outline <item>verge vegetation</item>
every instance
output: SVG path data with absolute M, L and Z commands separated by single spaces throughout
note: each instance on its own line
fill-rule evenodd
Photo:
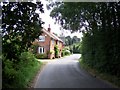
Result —
M 62 57 L 67 56 L 71 54 L 69 47 L 64 47 L 62 51 L 62 56 L 64 56 Z
M 36 13 L 36 10 L 38 10 L 42 13 L 44 12 L 42 6 L 44 5 L 40 2 L 33 3 L 31 2 L 10 2 L 9 0 L 5 2 L 1 2 L 0 6 L 2 7 L 2 18 L 1 17 L 2 21 L 2 88 L 23 88 L 27 87 L 27 86 L 40 67 L 41 67 L 42 63 L 37 61 L 33 54 L 29 50 L 31 46 L 33 41 L 37 38 L 38 38 L 42 31 L 41 32 L 43 22 L 41 20 L 38 13 Z
M 50 16 L 56 19 L 56 22 L 57 22 L 65 29 L 67 29 L 71 31 L 72 32 L 78 31 L 82 32 L 83 35 L 81 44 L 81 48 L 80 48 L 82 56 L 81 58 L 83 63 L 87 66 L 95 70 L 96 70 L 100 73 L 105 73 L 107 77 L 107 75 L 108 75 L 117 77 L 115 82 L 119 82 L 120 78 L 120 35 L 120 2 L 97 2 L 86 3 L 82 2 L 76 3 L 67 2 L 59 3 L 53 3 L 49 4 L 49 6 L 54 8 L 53 9 L 51 12 Z M 60 19 L 57 19 L 55 18 L 59 18 Z M 83 28 L 84 26 L 84 30 Z
M 120 88 L 120 78 L 115 76 L 116 75 L 111 75 L 107 73 L 103 72 L 102 73 L 100 72 L 96 69 L 90 67 L 80 59 L 79 58 L 80 67 L 84 69 L 88 72 L 95 77 L 102 79 L 111 83 L 111 84 L 117 88 Z
M 8 58 L 7 61 L 5 57 L 3 57 L 4 64 L 5 66 L 5 68 L 3 68 L 3 73 L 6 75 L 4 76 L 3 77 L 3 88 L 22 88 L 20 87 L 25 88 L 29 85 L 29 83 L 34 77 L 39 69 L 41 68 L 42 64 L 41 62 L 37 61 L 33 54 L 29 52 L 23 52 L 19 57 L 20 59 L 19 64 L 18 62 L 16 66 L 12 61 L 11 62 Z

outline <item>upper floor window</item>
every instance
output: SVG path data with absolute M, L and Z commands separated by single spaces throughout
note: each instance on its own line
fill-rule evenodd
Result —
M 52 40 L 52 44 L 56 43 L 54 42 L 56 41 Z
M 44 42 L 45 40 L 45 36 L 39 36 L 39 40 L 40 42 Z

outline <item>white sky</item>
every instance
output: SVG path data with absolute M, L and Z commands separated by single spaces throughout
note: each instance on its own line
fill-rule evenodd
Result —
M 49 16 L 50 14 L 50 10 L 47 10 L 46 5 L 48 2 L 45 0 L 41 0 L 41 1 L 43 5 L 44 13 L 41 13 L 40 16 L 42 18 L 42 22 L 43 21 L 46 23 L 42 26 L 46 29 L 47 29 L 50 23 L 51 31 L 59 35 L 63 33 L 65 36 L 72 36 L 70 37 L 76 36 L 80 38 L 82 37 L 82 34 L 78 32 L 71 34 L 70 31 L 66 30 L 60 30 L 60 25 L 56 24 L 53 23 L 56 21 Z

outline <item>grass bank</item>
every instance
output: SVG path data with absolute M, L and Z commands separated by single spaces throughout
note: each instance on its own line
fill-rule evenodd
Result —
M 31 87 L 31 85 L 30 87 L 31 83 L 34 79 L 36 75 L 41 68 L 43 64 L 42 62 L 36 61 L 35 61 L 33 65 L 26 67 L 22 69 L 21 68 L 22 72 L 20 72 L 20 77 L 24 79 L 21 80 L 19 84 L 25 88 Z M 15 86 L 17 86 L 16 84 Z M 23 78 L 23 77 L 24 77 L 25 78 Z
M 41 62 L 42 64 L 41 63 L 40 67 L 35 74 L 35 76 L 34 74 L 30 81 L 27 85 L 28 88 L 34 88 L 36 82 L 38 78 L 41 71 L 48 62 Z
M 4 65 L 3 72 L 3 80 L 2 84 L 3 82 L 3 88 L 2 86 L 3 90 L 5 88 L 28 88 L 31 82 L 35 77 L 38 71 L 39 71 L 43 64 L 42 62 L 38 61 L 37 60 L 34 56 L 34 55 L 28 52 L 25 52 L 20 55 L 20 60 L 22 60 L 18 62 L 20 63 L 13 63 L 13 62 L 9 60 L 5 60 L 3 61 L 5 66 Z
M 102 73 L 98 71 L 97 70 L 90 67 L 81 60 L 83 59 L 79 59 L 79 61 L 81 68 L 85 69 L 85 70 L 95 77 L 99 78 L 100 79 L 105 80 L 105 81 L 110 83 L 117 88 L 120 88 L 120 77 L 117 77 L 113 75 L 110 75 L 106 73 Z

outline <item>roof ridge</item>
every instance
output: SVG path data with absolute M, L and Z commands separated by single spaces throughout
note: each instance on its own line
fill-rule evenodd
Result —
M 62 42 L 63 42 L 58 36 L 53 33 L 51 33 L 44 28 L 42 30 L 46 33 L 51 37 L 56 40 L 58 40 Z
M 54 35 L 58 40 L 63 42 L 58 36 L 53 33 L 51 34 Z

